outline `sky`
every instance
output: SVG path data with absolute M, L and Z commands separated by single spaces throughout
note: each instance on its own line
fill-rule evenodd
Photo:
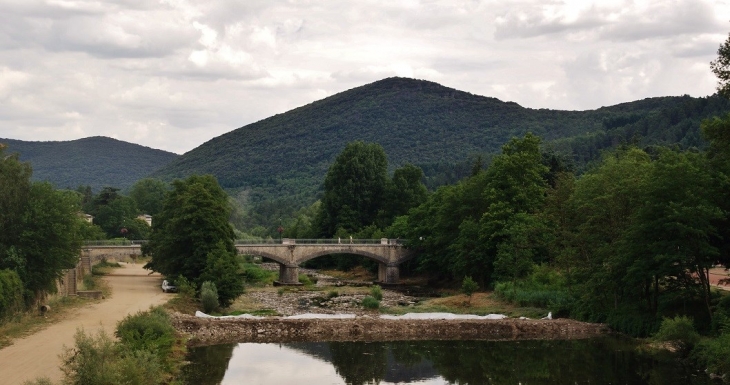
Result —
M 336 0 L 125 0 L 105 1 L 67 0 L 0 0 L 0 138 L 40 141 L 56 141 L 105 136 L 181 154 L 217 136 L 262 119 L 383 78 L 398 76 L 429 80 L 456 89 L 518 103 L 524 107 L 569 110 L 585 110 L 651 97 L 675 95 L 707 96 L 715 93 L 716 81 L 708 66 L 730 31 L 730 0 L 623 0 L 601 1 L 575 0 L 362 0 L 355 2 Z

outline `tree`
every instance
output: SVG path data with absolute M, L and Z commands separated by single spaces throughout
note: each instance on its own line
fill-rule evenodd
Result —
M 143 254 L 152 256 L 151 261 L 144 267 L 170 277 L 182 276 L 198 285 L 201 283 L 200 276 L 206 268 L 209 253 L 219 248 L 221 243 L 224 250 L 232 254 L 236 253 L 234 242 L 234 231 L 228 220 L 231 209 L 226 194 L 212 175 L 199 176 L 195 175 L 183 180 L 177 180 L 172 183 L 173 188 L 167 196 L 162 210 L 155 219 L 149 241 L 143 247 Z
M 527 273 L 539 246 L 534 235 L 542 225 L 535 215 L 542 209 L 548 185 L 546 179 L 549 169 L 543 163 L 540 148 L 540 138 L 529 133 L 521 139 L 515 137 L 502 147 L 502 153 L 494 158 L 486 173 L 487 182 L 484 194 L 487 202 L 487 208 L 479 223 L 479 236 L 486 258 L 482 268 L 488 272 L 494 271 L 494 263 L 499 259 L 497 275 L 501 278 L 509 277 L 513 280 Z M 487 279 L 495 278 L 487 275 Z
M 140 180 L 133 185 L 130 190 L 129 195 L 135 202 L 137 207 L 142 213 L 154 216 L 158 214 L 162 210 L 164 203 L 165 195 L 169 190 L 169 185 L 166 183 L 157 179 L 147 178 Z
M 71 191 L 57 191 L 48 183 L 34 183 L 31 187 L 26 208 L 21 225 L 22 232 L 14 245 L 15 252 L 22 262 L 22 266 L 15 266 L 26 288 L 26 300 L 32 302 L 42 296 L 44 292 L 54 292 L 56 288 L 56 280 L 63 275 L 63 270 L 74 268 L 77 264 L 82 243 L 81 230 L 84 221 L 78 215 L 80 207 L 78 195 Z
M 337 157 L 327 173 L 324 184 L 324 192 L 320 209 L 316 221 L 319 236 L 330 237 L 334 235 L 338 229 L 343 229 L 347 232 L 354 233 L 375 222 L 378 213 L 382 204 L 387 181 L 387 160 L 384 150 L 379 144 L 357 141 L 349 143 Z
M 213 283 L 217 289 L 218 303 L 223 307 L 227 307 L 238 297 L 244 292 L 243 278 L 239 271 L 239 266 L 236 258 L 236 254 L 227 250 L 224 243 L 219 242 L 214 249 L 208 254 L 205 269 L 200 279 L 202 281 L 209 281 Z
M 0 257 L 0 269 L 2 266 L 3 260 L 8 258 L 9 247 L 19 238 L 22 227 L 21 224 L 31 186 L 30 178 L 32 173 L 32 170 L 29 163 L 20 162 L 18 154 L 5 155 L 5 145 L 0 144 Z
M 570 231 L 574 233 L 569 248 L 575 255 L 563 257 L 572 264 L 571 278 L 580 285 L 575 291 L 579 304 L 577 311 L 578 315 L 588 319 L 604 321 L 607 314 L 627 304 L 631 291 L 635 292 L 637 288 L 627 286 L 624 281 L 628 265 L 631 261 L 625 254 L 616 252 L 617 246 L 621 243 L 626 231 L 632 225 L 636 212 L 643 205 L 642 190 L 650 171 L 651 159 L 645 152 L 634 147 L 630 147 L 606 155 L 599 166 L 583 175 L 575 184 L 574 192 L 565 206 L 570 208 L 571 213 L 566 215 L 575 217 L 574 226 Z
M 82 241 L 81 234 L 82 219 L 78 217 L 80 198 L 75 192 L 54 190 L 49 183 L 30 183 L 32 169 L 28 164 L 20 162 L 17 155 L 4 155 L 4 148 L 0 146 L 0 268 L 14 271 L 22 281 L 26 304 L 30 305 L 47 291 L 55 291 L 55 281 L 62 275 L 63 269 L 73 268 L 77 261 Z
M 131 198 L 118 194 L 119 189 L 112 187 L 104 187 L 92 200 L 89 214 L 94 215 L 94 224 L 98 225 L 106 233 L 107 237 L 114 238 L 123 236 L 133 239 L 143 239 L 146 234 L 145 230 L 140 228 L 134 221 L 138 215 L 138 211 L 134 201 Z M 123 227 L 127 232 L 123 233 Z
M 464 294 L 468 296 L 469 305 L 471 305 L 471 300 L 473 295 L 479 288 L 478 284 L 469 276 L 465 276 L 462 282 L 461 290 L 463 294 Z
M 721 44 L 718 50 L 718 58 L 710 63 L 712 72 L 718 77 L 718 81 L 717 92 L 724 96 L 730 98 L 730 34 L 727 40 Z
M 716 233 L 715 222 L 724 216 L 713 200 L 716 191 L 706 158 L 700 154 L 687 152 L 681 153 L 663 148 L 657 160 L 653 162 L 645 185 L 642 191 L 643 204 L 637 210 L 632 224 L 626 229 L 626 234 L 616 251 L 630 258 L 623 282 L 626 286 L 646 288 L 643 294 L 636 295 L 648 304 L 650 312 L 657 313 L 660 295 L 667 295 L 683 297 L 691 300 L 698 292 L 711 319 L 709 270 L 714 264 L 719 253 L 717 247 L 710 242 Z
M 381 225 L 384 227 L 391 224 L 395 217 L 407 214 L 408 210 L 421 204 L 426 201 L 428 194 L 426 187 L 421 181 L 423 177 L 423 172 L 419 167 L 409 164 L 408 164 L 396 169 L 391 180 L 387 183 L 384 196 L 383 208 L 381 212 Z

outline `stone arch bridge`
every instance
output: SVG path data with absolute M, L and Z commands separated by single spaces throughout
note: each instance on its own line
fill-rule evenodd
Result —
M 298 278 L 299 265 L 307 261 L 321 256 L 335 254 L 347 254 L 363 256 L 377 261 L 379 265 L 378 276 L 379 283 L 390 285 L 398 284 L 399 278 L 399 265 L 413 257 L 414 253 L 404 247 L 399 240 L 387 239 L 383 238 L 378 240 L 344 239 L 290 239 L 274 240 L 267 242 L 258 240 L 254 241 L 245 240 L 236 242 L 235 246 L 240 254 L 264 257 L 272 260 L 280 264 L 279 277 L 277 284 L 284 285 L 299 285 Z M 85 271 L 90 271 L 92 265 L 104 258 L 110 259 L 133 258 L 141 255 L 141 244 L 146 241 L 131 241 L 114 244 L 102 241 L 98 242 L 90 241 L 82 248 L 81 264 Z

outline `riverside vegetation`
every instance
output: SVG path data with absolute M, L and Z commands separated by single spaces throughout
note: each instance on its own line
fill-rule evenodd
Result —
M 282 237 L 398 238 L 419 255 L 402 269 L 427 275 L 434 283 L 453 286 L 471 281 L 510 302 L 546 308 L 555 315 L 602 323 L 632 336 L 679 340 L 680 352 L 701 367 L 722 375 L 728 373 L 730 326 L 727 294 L 712 289 L 708 273 L 714 265 L 730 265 L 730 120 L 726 100 L 716 97 L 677 105 L 668 112 L 655 106 L 676 98 L 650 100 L 609 108 L 600 112 L 622 111 L 619 116 L 608 114 L 595 129 L 583 130 L 587 114 L 542 112 L 531 117 L 518 105 L 448 91 L 427 82 L 389 79 L 357 92 L 383 91 L 404 100 L 425 95 L 413 89 L 426 89 L 427 104 L 437 110 L 462 111 L 485 125 L 469 140 L 475 152 L 501 147 L 501 152 L 475 158 L 464 179 L 428 191 L 422 169 L 400 158 L 391 169 L 383 146 L 363 141 L 349 142 L 331 164 L 316 144 L 298 147 L 297 152 L 284 150 L 278 137 L 264 137 L 267 125 L 296 115 L 275 117 L 221 137 L 179 159 L 157 175 L 169 177 L 198 172 L 201 168 L 178 169 L 184 164 L 205 164 L 204 171 L 220 174 L 220 162 L 227 161 L 221 183 L 229 189 L 254 189 L 239 182 L 247 179 L 266 186 L 257 192 L 281 190 L 298 206 L 312 196 L 324 174 L 321 200 L 288 216 Z M 74 267 L 82 239 L 117 236 L 150 237 L 142 251 L 152 256 L 146 267 L 187 284 L 196 297 L 206 281 L 215 284 L 219 305 L 226 308 L 244 291 L 242 266 L 232 243 L 237 233 L 229 221 L 234 216 L 228 196 L 213 175 L 193 175 L 156 190 L 153 181 L 140 188 L 159 198 L 152 230 L 130 217 L 139 212 L 143 198 L 124 197 L 111 187 L 92 197 L 89 189 L 58 191 L 46 183 L 30 182 L 30 166 L 0 152 L 0 318 L 31 308 L 53 289 L 63 269 Z M 127 342 L 122 332 L 118 349 L 107 337 L 79 336 L 76 348 L 114 352 L 111 379 L 131 372 L 130 363 L 146 361 L 149 378 L 163 372 L 164 362 L 149 359 L 170 341 L 140 332 Z M 576 154 L 555 152 L 560 143 L 573 148 L 552 133 L 561 127 L 592 144 L 588 152 L 620 143 L 586 166 Z M 417 135 L 408 135 L 400 140 L 383 142 L 400 154 L 427 153 L 436 157 L 426 161 L 453 163 L 450 141 L 434 142 L 431 147 L 410 146 Z M 218 156 L 215 162 L 203 162 L 215 144 L 253 143 L 266 150 L 267 158 Z M 729 95 L 730 37 L 712 67 L 721 80 L 720 93 Z M 424 123 L 431 115 L 418 109 L 379 103 L 381 112 Z M 314 259 L 311 265 L 348 268 L 358 263 L 368 268 L 376 265 L 344 255 Z M 331 129 L 331 135 L 321 135 L 333 156 L 331 138 L 343 141 L 353 136 L 338 134 L 338 117 L 319 113 L 320 125 Z M 359 110 L 338 95 L 297 110 L 297 114 L 314 112 L 332 102 L 351 113 Z M 88 225 L 76 215 L 83 204 L 96 212 L 102 225 Z M 68 363 L 69 381 L 93 370 L 73 358 Z M 287 176 L 272 180 L 251 174 L 251 168 L 265 175 L 282 175 L 269 169 L 275 165 L 292 170 Z M 293 127 L 288 133 L 295 136 L 310 126 L 295 118 L 281 127 Z M 450 95 L 464 110 L 453 110 L 439 100 Z M 554 123 L 556 127 L 532 125 L 536 115 Z M 356 128 L 373 126 L 367 114 L 362 114 Z M 435 129 L 449 131 L 450 122 L 442 116 Z M 164 324 L 161 313 L 153 311 L 149 322 Z M 147 338 L 163 344 L 145 353 Z M 249 161 L 261 168 L 243 167 L 238 161 Z M 631 140 L 636 134 L 655 141 Z M 538 134 L 553 142 L 548 147 Z M 661 141 L 665 132 L 672 140 Z M 370 306 L 377 304 L 374 292 Z

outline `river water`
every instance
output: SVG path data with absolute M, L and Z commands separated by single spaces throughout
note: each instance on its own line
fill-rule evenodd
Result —
M 525 385 L 532 384 L 617 384 L 707 385 L 713 383 L 705 374 L 691 371 L 670 355 L 651 355 L 641 351 L 632 340 L 616 337 L 602 337 L 594 339 L 565 341 L 407 341 L 385 342 L 331 342 L 266 344 L 246 343 L 217 345 L 190 349 L 188 358 L 191 363 L 184 368 L 184 383 L 200 385 L 211 384 L 300 384 L 495 384 Z

